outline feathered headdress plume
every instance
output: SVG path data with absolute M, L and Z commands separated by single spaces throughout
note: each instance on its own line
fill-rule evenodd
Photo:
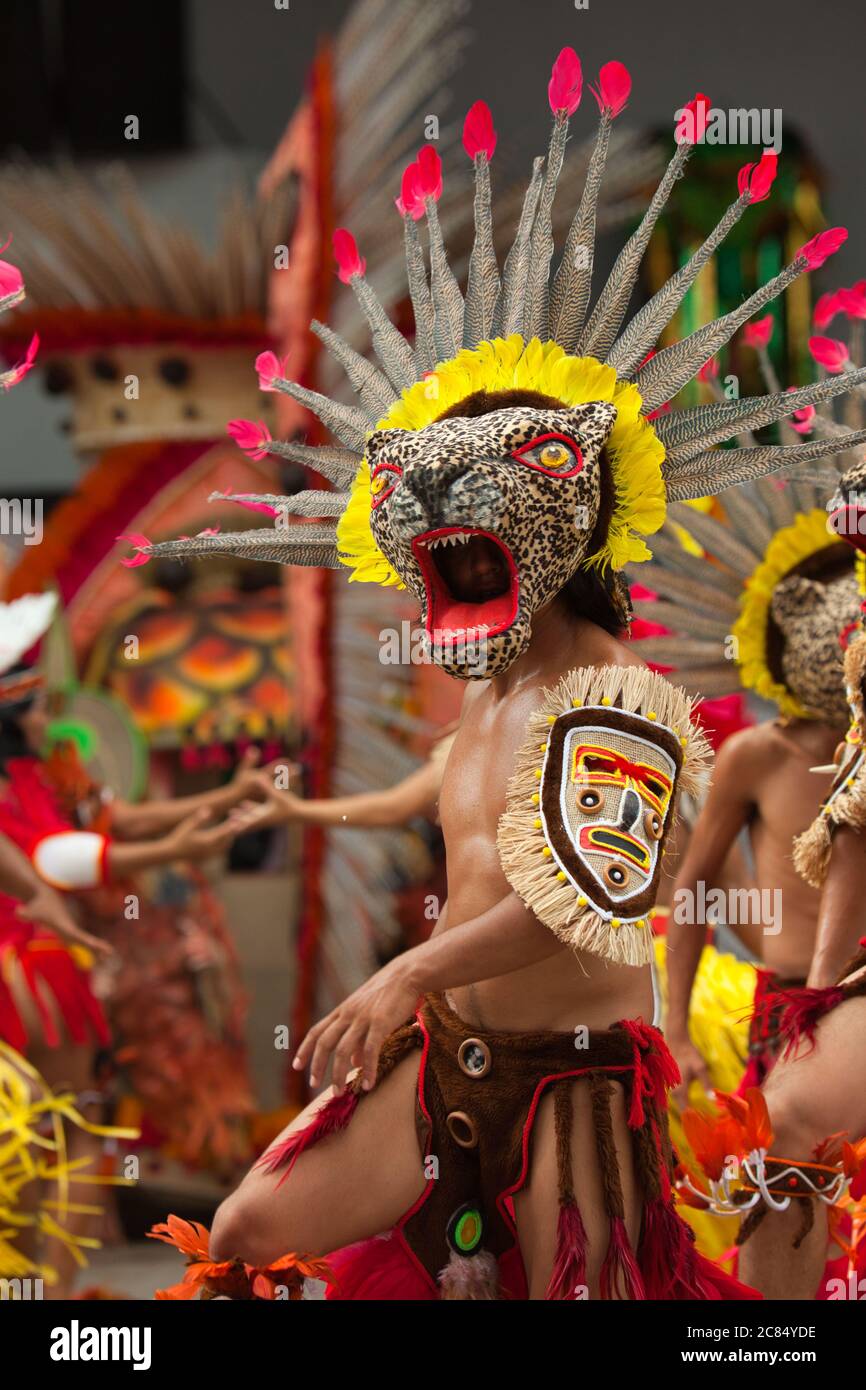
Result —
M 628 410 L 644 428 L 633 433 L 639 460 L 622 450 L 615 469 L 617 545 L 602 546 L 591 562 L 618 568 L 629 559 L 650 554 L 636 536 L 630 546 L 622 534 L 655 531 L 662 522 L 665 503 L 693 499 L 866 441 L 866 432 L 842 433 L 815 443 L 749 444 L 721 452 L 716 445 L 866 383 L 866 369 L 850 370 L 791 395 L 773 389 L 765 396 L 657 414 L 737 331 L 803 273 L 821 265 L 847 237 L 843 228 L 823 232 L 801 248 L 789 265 L 736 309 L 652 356 L 654 344 L 715 249 L 752 203 L 767 197 L 776 169 L 769 156 L 741 172 L 736 198 L 706 241 L 624 328 L 628 305 L 653 228 L 706 125 L 710 103 L 701 93 L 679 112 L 674 152 L 649 205 L 590 310 L 596 216 L 611 128 L 630 96 L 631 78 L 621 63 L 605 63 L 592 90 L 599 109 L 599 127 L 585 185 L 554 275 L 553 204 L 564 161 L 570 122 L 582 99 L 581 63 L 572 49 L 564 49 L 554 64 L 548 91 L 553 123 L 547 157 L 534 162 L 516 233 L 501 274 L 493 251 L 489 166 L 497 142 L 491 114 L 481 102 L 472 106 L 464 130 L 464 148 L 475 165 L 475 236 L 465 297 L 449 265 L 438 210 L 442 187 L 441 161 L 433 145 L 424 147 L 404 174 L 397 205 L 404 222 L 408 283 L 417 325 L 412 343 L 391 322 L 365 275 L 365 259 L 348 230 L 338 231 L 334 246 L 341 280 L 351 286 L 369 323 L 377 366 L 320 324 L 314 327 L 348 376 L 360 403 L 348 406 L 278 375 L 268 382 L 314 412 L 338 442 L 315 449 L 256 435 L 255 448 L 306 464 L 332 481 L 338 491 L 326 501 L 322 492 L 273 502 L 277 515 L 268 529 L 199 537 L 145 548 L 146 553 L 182 557 L 221 553 L 310 565 L 351 567 L 354 577 L 394 583 L 393 573 L 363 524 L 371 505 L 364 443 L 373 428 L 422 428 L 431 418 L 429 409 L 413 416 L 405 397 L 429 376 L 465 368 L 477 387 L 489 363 L 501 390 L 504 362 L 512 385 L 531 390 L 553 364 L 583 400 L 595 399 L 581 383 L 605 381 L 604 399 L 629 386 Z M 422 251 L 416 222 L 427 222 L 427 258 Z M 648 489 L 663 505 L 646 509 Z M 290 523 L 290 517 L 314 517 L 316 524 Z M 634 485 L 633 463 L 640 468 L 640 487 Z M 647 440 L 658 444 L 649 463 Z
M 781 444 L 759 446 L 751 431 L 768 422 L 764 409 L 749 410 L 738 419 L 738 448 L 719 453 L 720 463 L 737 454 L 765 455 L 796 463 L 814 462 L 814 469 L 785 468 L 783 476 L 761 478 L 718 493 L 724 517 L 705 515 L 688 506 L 673 506 L 665 527 L 653 538 L 654 560 L 640 571 L 640 580 L 659 597 L 634 601 L 635 613 L 667 627 L 670 635 L 641 638 L 639 650 L 644 659 L 671 669 L 689 691 L 712 699 L 748 689 L 774 702 L 787 717 L 808 717 L 810 712 L 780 677 L 779 662 L 773 659 L 774 631 L 771 609 L 777 587 L 797 571 L 837 577 L 854 570 L 854 556 L 838 543 L 847 538 L 844 502 L 833 493 L 859 475 L 848 450 L 866 440 L 866 388 L 856 345 L 820 337 L 809 340 L 814 358 L 831 373 L 814 385 L 781 391 L 768 351 L 773 331 L 772 317 L 768 315 L 743 327 L 742 345 L 755 350 L 770 395 L 763 399 L 785 401 L 788 410 L 780 422 Z M 708 431 L 715 442 L 727 437 L 732 411 L 717 383 L 717 363 L 709 362 L 701 375 L 720 403 L 697 408 L 719 423 Z M 854 321 L 861 301 L 845 300 L 856 288 L 821 297 L 815 308 L 815 325 L 826 327 L 847 301 Z M 847 377 L 845 411 L 849 431 L 832 416 L 833 397 L 842 378 Z M 673 443 L 667 457 L 685 457 L 683 443 Z M 839 440 L 845 447 L 834 458 L 827 455 Z M 796 441 L 805 434 L 815 436 L 806 446 Z M 819 660 L 818 647 L 812 647 L 811 660 Z

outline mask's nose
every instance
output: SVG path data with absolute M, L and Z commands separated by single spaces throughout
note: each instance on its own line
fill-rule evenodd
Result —
M 639 818 L 641 805 L 640 799 L 634 789 L 628 789 L 623 798 L 619 823 L 619 828 L 624 831 L 631 831 Z
M 414 496 L 424 509 L 432 526 L 441 520 L 441 509 L 447 498 L 450 487 L 466 472 L 467 466 L 466 461 L 448 460 L 429 462 L 422 464 L 409 464 L 405 467 L 403 475 L 403 484 Z

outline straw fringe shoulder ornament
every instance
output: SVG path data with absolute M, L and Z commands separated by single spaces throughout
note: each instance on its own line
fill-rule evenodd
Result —
M 565 48 L 554 63 L 547 95 L 554 120 L 546 159 L 535 161 L 511 250 L 500 269 L 493 248 L 490 166 L 497 140 L 491 113 L 483 102 L 473 104 L 464 127 L 464 149 L 473 163 L 475 240 L 465 292 L 449 266 L 439 214 L 443 169 L 435 145 L 425 146 L 404 172 L 396 208 L 403 219 L 408 285 L 416 323 L 412 342 L 391 322 L 366 276 L 366 261 L 347 228 L 333 236 L 340 279 L 352 288 L 370 328 L 375 364 L 322 324 L 313 327 L 349 378 L 359 403 L 349 406 L 285 378 L 272 353 L 258 363 L 262 388 L 284 392 L 316 414 L 337 441 L 319 448 L 276 440 L 253 422 L 234 422 L 235 437 L 254 458 L 269 452 L 304 464 L 334 483 L 337 492 L 270 500 L 278 514 L 268 528 L 140 546 L 143 553 L 182 557 L 224 553 L 312 566 L 348 567 L 354 580 L 409 587 L 418 599 L 435 660 L 456 676 L 471 678 L 503 671 L 529 644 L 532 614 L 582 568 L 614 595 L 616 570 L 652 555 L 644 539 L 662 526 L 666 504 L 714 494 L 724 488 L 866 441 L 866 431 L 841 432 L 819 442 L 717 449 L 717 444 L 866 383 L 866 369 L 850 370 L 799 390 L 659 414 L 736 330 L 805 272 L 822 265 L 848 235 L 841 227 L 820 234 L 800 249 L 787 267 L 732 312 L 653 354 L 654 344 L 716 248 L 752 204 L 767 197 L 776 172 L 773 155 L 742 171 L 736 197 L 706 242 L 627 324 L 629 302 L 653 228 L 705 130 L 710 102 L 701 93 L 679 112 L 674 152 L 654 196 L 592 306 L 594 245 L 601 187 L 613 124 L 628 103 L 632 79 L 621 63 L 605 63 L 592 90 L 600 115 L 595 147 L 558 266 L 554 266 L 554 200 L 564 163 L 569 124 L 582 99 L 583 77 L 577 54 Z M 446 552 L 455 545 L 496 552 L 507 574 L 500 594 L 475 602 L 455 597 Z M 484 660 L 466 657 L 470 637 Z M 426 256 L 417 227 L 427 223 Z
M 632 666 L 575 669 L 550 691 L 530 719 L 527 739 L 518 756 L 498 834 L 500 857 L 507 879 L 526 904 L 555 935 L 575 949 L 599 954 L 622 964 L 643 965 L 653 958 L 653 941 L 649 915 L 656 898 L 665 845 L 675 822 L 676 798 L 681 791 L 696 795 L 704 791 L 711 758 L 710 746 L 693 719 L 693 702 L 667 680 L 643 667 Z

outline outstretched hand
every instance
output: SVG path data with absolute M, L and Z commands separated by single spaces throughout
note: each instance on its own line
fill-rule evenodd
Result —
M 388 1034 L 412 1017 L 419 998 L 419 991 L 413 981 L 410 967 L 407 963 L 410 952 L 393 960 L 309 1030 L 297 1051 L 292 1066 L 301 1071 L 310 1062 L 310 1085 L 316 1088 L 325 1075 L 329 1061 L 333 1057 L 332 1083 L 338 1091 L 345 1086 L 348 1074 L 353 1067 L 360 1067 L 363 1074 L 363 1090 L 371 1089 L 375 1081 L 381 1047 Z
M 225 820 L 211 826 L 212 813 L 207 808 L 200 808 L 180 822 L 165 839 L 174 857 L 181 859 L 201 859 L 223 852 L 232 842 L 239 832 L 231 821 Z
M 109 943 L 89 933 L 78 926 L 59 893 L 47 884 L 42 884 L 27 902 L 18 904 L 14 913 L 19 919 L 34 922 L 61 937 L 85 947 L 96 955 L 105 956 L 113 954 L 113 948 Z
M 257 799 L 246 799 L 230 811 L 229 818 L 238 834 L 276 824 L 289 823 L 297 818 L 299 808 L 303 805 L 302 799 L 289 789 L 292 781 L 299 772 L 297 765 L 282 760 L 254 773 L 252 784 Z M 280 773 L 280 786 L 276 784 L 276 775 Z M 282 782 L 288 782 L 284 788 Z
M 230 783 L 236 802 L 252 797 L 257 795 L 258 782 L 261 772 L 259 768 L 260 754 L 258 748 L 254 745 L 250 745 L 243 753 L 232 776 Z

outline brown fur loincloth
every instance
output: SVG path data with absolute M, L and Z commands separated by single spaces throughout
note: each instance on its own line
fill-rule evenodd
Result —
M 673 1159 L 667 1129 L 667 1090 L 680 1076 L 659 1031 L 637 1019 L 583 1034 L 558 1032 L 512 1033 L 475 1028 L 463 1022 L 440 995 L 425 998 L 415 1021 L 393 1032 L 382 1047 L 377 1083 L 417 1048 L 421 1049 L 416 1106 L 417 1132 L 427 1182 L 422 1193 L 385 1239 L 364 1241 L 338 1262 L 344 1298 L 382 1297 L 367 1291 L 366 1268 L 375 1266 L 378 1280 L 388 1249 L 406 1263 L 402 1296 L 482 1299 L 521 1295 L 522 1270 L 512 1198 L 529 1179 L 534 1126 L 540 1100 L 550 1090 L 554 1095 L 559 1207 L 556 1254 L 546 1297 L 556 1299 L 585 1297 L 587 1238 L 572 1184 L 572 1094 L 575 1081 L 587 1081 L 609 1236 L 600 1278 L 601 1298 L 709 1298 L 750 1296 L 744 1289 L 694 1252 L 692 1233 L 675 1211 L 672 1184 Z M 303 1131 L 292 1134 L 263 1157 L 267 1170 L 290 1169 L 303 1151 L 347 1124 L 364 1093 L 358 1076 L 347 1092 L 334 1096 Z M 641 1238 L 634 1252 L 625 1228 L 623 1198 L 610 1109 L 613 1082 L 623 1087 L 643 1210 Z M 410 1279 L 418 1292 L 408 1293 Z

